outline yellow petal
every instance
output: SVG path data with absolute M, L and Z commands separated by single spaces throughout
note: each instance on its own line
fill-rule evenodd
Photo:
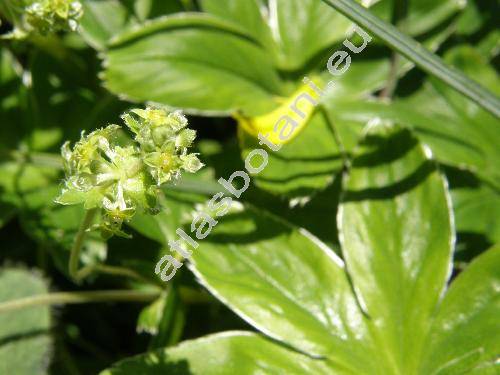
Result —
M 247 117 L 242 114 L 238 113 L 232 115 L 238 122 L 239 126 L 252 136 L 257 137 L 260 133 L 265 136 L 269 134 L 268 139 L 275 144 L 283 144 L 288 142 L 298 135 L 308 122 L 320 100 L 319 94 L 307 84 L 303 84 L 300 88 L 289 97 L 278 99 L 282 104 L 274 110 L 266 114 L 253 117 Z

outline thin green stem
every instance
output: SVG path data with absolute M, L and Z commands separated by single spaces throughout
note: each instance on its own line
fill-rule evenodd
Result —
M 401 59 L 400 55 L 395 51 L 393 51 L 390 62 L 390 66 L 387 81 L 385 86 L 380 93 L 379 97 L 382 98 L 390 99 L 393 95 L 396 89 L 398 81 L 398 70 Z M 409 0 L 395 0 L 394 2 L 392 18 L 392 24 L 396 26 L 400 30 L 402 21 L 406 18 L 407 13 L 409 4 Z
M 415 40 L 399 31 L 395 26 L 383 21 L 353 0 L 320 0 L 322 1 L 365 29 L 367 32 L 371 33 L 379 38 L 391 48 L 395 50 L 429 74 L 436 77 L 441 80 L 446 84 L 473 101 L 486 110 L 490 112 L 497 117 L 500 117 L 500 99 L 494 94 L 466 76 L 458 70 L 446 65 L 441 58 L 429 51 Z
M 321 111 L 332 132 L 332 134 L 334 138 L 335 143 L 336 143 L 344 165 L 347 165 L 348 157 L 345 147 L 338 132 L 333 120 L 330 115 L 329 111 L 326 107 L 322 105 L 320 108 Z
M 50 305 L 76 304 L 80 304 L 100 302 L 150 302 L 156 299 L 160 295 L 160 291 L 118 290 L 104 290 L 100 291 L 65 292 L 52 293 L 32 296 L 5 302 L 0 304 L 0 313 L 11 311 L 28 307 Z
M 387 81 L 384 87 L 378 96 L 382 99 L 390 99 L 393 95 L 397 86 L 398 80 L 398 70 L 399 64 L 401 59 L 399 54 L 393 53 L 391 57 L 390 65 L 390 69 L 388 75 Z
M 164 283 L 158 280 L 157 282 L 147 279 L 135 271 L 125 267 L 112 266 L 101 264 L 91 266 L 87 266 L 78 271 L 77 280 L 81 281 L 93 272 L 98 272 L 110 275 L 129 277 L 156 287 L 162 291 L 164 287 Z M 183 286 L 178 287 L 179 294 L 184 303 L 189 304 L 210 303 L 213 299 L 205 292 L 196 290 L 195 288 Z
M 163 285 L 158 282 L 157 283 L 144 277 L 137 272 L 131 269 L 125 267 L 113 266 L 102 264 L 97 264 L 95 265 L 85 266 L 77 272 L 77 280 L 80 281 L 87 277 L 91 274 L 95 272 L 116 276 L 123 276 L 127 277 L 149 284 L 157 286 L 157 287 Z
M 78 267 L 80 256 L 81 250 L 86 233 L 87 229 L 89 228 L 96 213 L 98 209 L 94 208 L 94 209 L 87 210 L 77 233 L 71 252 L 69 262 L 69 274 L 74 280 L 78 280 Z

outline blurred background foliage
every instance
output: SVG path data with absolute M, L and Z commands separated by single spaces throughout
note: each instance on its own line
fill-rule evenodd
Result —
M 327 83 L 326 61 L 347 36 L 353 24 L 318 0 L 275 0 L 276 8 L 266 8 L 266 1 L 192 0 L 82 0 L 84 12 L 78 32 L 61 32 L 0 41 L 0 259 L 0 301 L 50 291 L 118 289 L 141 290 L 158 282 L 152 270 L 178 227 L 186 224 L 194 207 L 219 190 L 216 180 L 244 167 L 242 159 L 257 143 L 240 125 L 239 115 L 252 120 L 277 108 L 299 88 L 305 75 L 323 84 Z M 351 161 L 366 123 L 376 120 L 397 123 L 414 131 L 419 140 L 428 145 L 450 185 L 457 236 L 454 265 L 457 274 L 476 256 L 500 240 L 499 120 L 393 53 L 375 38 L 362 53 L 354 56 L 349 72 L 340 78 L 301 133 L 270 158 L 270 163 L 241 199 L 248 204 L 266 210 L 310 231 L 340 254 L 336 218 L 342 174 Z M 62 175 L 59 148 L 64 140 L 76 141 L 81 133 L 119 121 L 120 114 L 138 103 L 159 104 L 184 110 L 189 116 L 190 126 L 198 131 L 197 151 L 206 166 L 201 172 L 164 189 L 164 210 L 157 216 L 138 215 L 130 224 L 133 240 L 114 238 L 106 243 L 92 234 L 86 242 L 82 262 L 86 264 L 106 264 L 134 274 L 95 273 L 82 285 L 75 285 L 67 276 L 68 253 L 83 213 L 81 207 L 60 207 L 52 202 L 61 187 Z M 17 342 L 12 353 L 31 353 L 16 360 L 27 368 L 3 367 L 11 373 L 96 373 L 122 358 L 189 339 L 230 329 L 254 329 L 199 285 L 185 266 L 152 305 L 104 303 L 29 310 L 0 323 L 0 341 L 13 333 L 36 332 Z M 411 36 L 496 94 L 500 93 L 498 73 L 500 45 L 498 25 L 499 3 L 493 0 L 410 0 L 407 8 L 397 11 L 399 0 L 366 1 L 374 13 Z M 8 34 L 16 24 L 7 11 L 6 0 L 0 0 L 1 34 Z M 0 364 L 18 357 L 0 349 Z M 270 25 L 263 15 L 270 11 L 276 23 Z M 3 296 L 4 290 L 12 290 L 13 296 Z

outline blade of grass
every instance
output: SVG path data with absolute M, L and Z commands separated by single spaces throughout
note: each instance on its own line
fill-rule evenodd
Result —
M 353 0 L 320 0 L 339 12 L 383 41 L 391 48 L 395 50 L 429 74 L 436 77 L 460 93 L 467 97 L 500 119 L 500 99 L 495 95 L 477 83 L 467 77 L 460 71 L 446 65 L 441 58 L 430 52 L 414 39 L 400 32 L 395 26 L 383 21 L 362 6 L 358 4 Z

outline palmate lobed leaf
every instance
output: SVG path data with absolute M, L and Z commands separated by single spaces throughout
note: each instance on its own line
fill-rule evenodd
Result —
M 385 348 L 378 353 L 385 364 L 387 373 L 414 373 L 418 363 L 432 314 L 450 274 L 454 235 L 451 212 L 451 205 L 445 183 L 425 150 L 408 130 L 396 127 L 381 125 L 367 128 L 365 136 L 355 152 L 348 178 L 344 181 L 344 193 L 338 215 L 339 235 L 345 261 L 356 292 L 373 325 L 371 333 L 376 347 Z
M 494 373 L 499 339 L 497 316 L 500 312 L 498 296 L 500 254 L 498 248 L 487 251 L 471 264 L 444 293 L 451 266 L 453 242 L 452 216 L 446 185 L 430 156 L 409 131 L 399 127 L 380 125 L 370 128 L 356 152 L 352 168 L 344 183 L 344 195 L 339 216 L 339 227 L 343 253 L 347 266 L 327 247 L 307 232 L 254 208 L 234 212 L 223 218 L 213 232 L 194 253 L 191 266 L 201 283 L 245 320 L 267 335 L 312 356 L 326 358 L 329 374 L 443 374 L 464 372 Z M 156 373 L 147 364 L 156 363 L 156 369 L 179 365 L 177 358 L 147 354 L 117 365 L 119 370 L 139 369 L 145 373 Z M 198 361 L 211 355 L 213 348 L 203 348 L 178 369 L 179 373 L 206 373 L 212 366 L 198 368 Z M 311 357 L 293 357 L 289 363 L 280 363 L 278 370 L 296 373 L 296 366 L 311 364 Z M 254 364 L 272 366 L 274 362 L 257 351 L 251 354 Z M 224 357 L 218 370 L 232 369 L 232 357 Z M 244 367 L 241 373 L 255 373 L 256 369 Z M 184 348 L 183 343 L 176 349 L 167 349 L 173 352 Z
M 449 205 L 443 180 L 415 138 L 405 129 L 379 126 L 375 129 L 359 148 L 348 180 L 340 214 L 340 236 L 343 243 L 343 251 L 357 295 L 369 318 L 365 318 L 346 279 L 344 267 L 332 262 L 330 250 L 302 236 L 305 232 L 281 229 L 273 236 L 271 228 L 280 228 L 277 222 L 267 221 L 257 213 L 243 221 L 227 217 L 228 223 L 222 223 L 193 259 L 194 270 L 204 285 L 245 319 L 265 333 L 311 354 L 329 356 L 334 363 L 353 373 L 411 373 L 417 364 L 432 312 L 443 289 L 451 267 L 452 232 Z M 309 312 L 314 320 L 307 319 L 294 303 Z M 355 260 L 371 260 L 372 264 L 356 264 Z M 321 250 L 326 251 L 323 259 L 317 257 Z M 436 200 L 429 205 L 428 196 Z M 317 285 L 323 286 L 318 295 Z M 323 328 L 318 322 L 327 322 Z M 391 236 L 387 236 L 389 224 Z M 242 235 L 234 236 L 240 230 Z
M 352 292 L 341 261 L 333 252 L 309 233 L 249 207 L 246 211 L 232 213 L 225 218 L 195 253 L 192 262 L 192 269 L 204 286 L 252 325 L 273 338 L 290 344 L 300 350 L 315 356 L 326 356 L 331 353 L 339 353 L 334 360 L 339 368 L 363 371 L 364 353 L 371 347 L 367 328 Z

